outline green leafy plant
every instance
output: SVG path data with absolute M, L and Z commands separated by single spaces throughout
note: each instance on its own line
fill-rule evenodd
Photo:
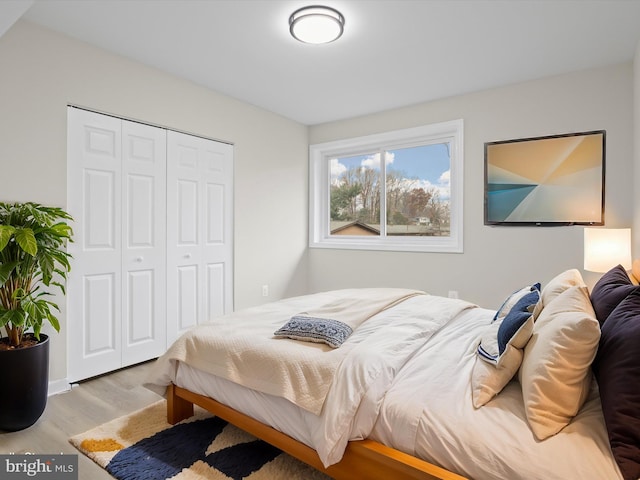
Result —
M 9 345 L 14 348 L 20 346 L 27 332 L 31 331 L 38 341 L 43 323 L 48 322 L 57 332 L 61 328 L 56 314 L 59 310 L 58 305 L 50 300 L 51 289 L 43 287 L 56 287 L 65 295 L 64 283 L 70 270 L 70 256 L 66 251 L 66 243 L 72 240 L 73 231 L 67 222 L 73 220 L 69 214 L 60 208 L 44 206 L 36 203 L 8 203 L 0 202 L 0 326 L 6 329 Z

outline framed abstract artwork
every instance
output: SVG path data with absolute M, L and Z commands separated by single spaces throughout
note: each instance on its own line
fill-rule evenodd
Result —
M 535 225 L 542 226 L 565 225 L 604 225 L 605 174 L 606 130 L 585 132 L 484 143 L 485 170 L 484 225 Z

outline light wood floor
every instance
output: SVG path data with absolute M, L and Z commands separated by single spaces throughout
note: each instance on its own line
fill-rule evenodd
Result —
M 31 427 L 22 431 L 9 433 L 0 431 L 0 453 L 71 454 L 78 453 L 79 480 L 105 480 L 113 478 L 102 469 L 76 450 L 68 441 L 69 437 L 79 434 L 108 421 L 132 412 L 161 399 L 161 397 L 142 386 L 152 363 L 145 363 L 80 383 L 68 392 L 49 397 L 46 409 L 41 418 Z

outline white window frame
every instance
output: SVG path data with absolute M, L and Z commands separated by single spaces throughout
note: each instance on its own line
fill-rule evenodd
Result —
M 366 136 L 310 145 L 309 161 L 310 183 L 309 214 L 309 247 L 315 248 L 426 252 L 463 253 L 463 119 L 450 121 Z M 329 163 L 331 159 L 369 153 L 373 152 L 436 143 L 449 143 L 451 148 L 450 155 L 450 235 L 446 237 L 428 236 L 411 237 L 389 236 L 364 236 L 330 235 L 330 210 L 329 206 L 330 182 Z

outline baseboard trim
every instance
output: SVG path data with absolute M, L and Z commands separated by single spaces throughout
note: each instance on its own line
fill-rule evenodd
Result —
M 66 392 L 71 390 L 71 385 L 66 378 L 58 380 L 49 381 L 48 386 L 48 396 L 50 396 Z

